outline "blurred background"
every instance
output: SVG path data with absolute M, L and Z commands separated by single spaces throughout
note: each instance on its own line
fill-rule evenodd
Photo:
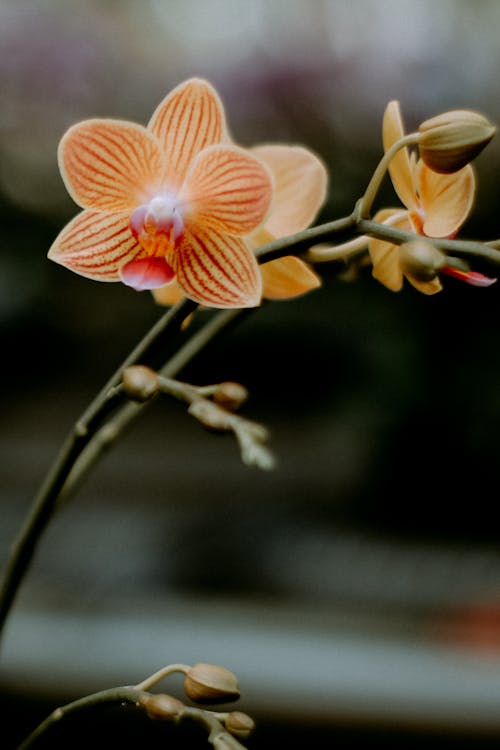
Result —
M 204 432 L 177 403 L 158 399 L 105 458 L 45 534 L 6 631 L 0 675 L 2 730 L 11 747 L 59 703 L 114 685 L 136 683 L 165 663 L 206 661 L 224 664 L 239 676 L 243 697 L 239 705 L 259 722 L 250 747 L 337 742 L 338 748 L 380 741 L 388 747 L 496 746 L 500 738 L 500 566 L 498 513 L 498 434 L 500 430 L 499 288 L 477 289 L 447 279 L 443 293 L 427 299 L 408 286 L 394 295 L 372 279 L 368 268 L 353 282 L 325 268 L 323 289 L 293 301 L 266 305 L 207 349 L 181 375 L 197 385 L 230 379 L 244 383 L 252 393 L 243 413 L 268 425 L 279 466 L 267 475 L 241 465 L 234 441 Z M 477 108 L 499 123 L 500 4 L 492 0 L 251 0 L 0 0 L 0 317 L 1 321 L 0 550 L 3 561 L 36 491 L 74 420 L 161 312 L 147 293 L 85 280 L 47 261 L 46 253 L 57 232 L 78 210 L 66 194 L 56 165 L 56 146 L 65 129 L 79 119 L 103 115 L 146 123 L 163 95 L 188 76 L 207 77 L 221 93 L 234 138 L 243 145 L 277 141 L 305 144 L 323 157 L 330 171 L 330 194 L 319 221 L 349 214 L 381 155 L 380 121 L 388 100 L 399 98 L 408 127 L 449 108 Z M 137 746 L 137 742 L 201 740 L 133 716 L 102 711 L 54 731 L 46 747 Z M 479 181 L 477 207 L 462 236 L 478 239 L 499 238 L 498 185 L 500 142 L 494 141 L 476 162 Z M 389 184 L 379 200 L 396 201 Z M 181 696 L 180 681 L 163 688 Z

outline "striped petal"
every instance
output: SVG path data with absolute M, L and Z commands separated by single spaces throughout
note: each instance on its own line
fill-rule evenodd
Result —
M 404 205 L 409 209 L 417 207 L 418 203 L 415 190 L 413 174 L 409 153 L 407 148 L 402 148 L 391 161 L 389 171 L 394 188 L 398 196 Z M 393 100 L 388 104 L 384 114 L 383 123 L 383 140 L 384 150 L 386 151 L 398 140 L 405 134 L 399 101 Z
M 369 243 L 369 252 L 373 266 L 372 275 L 385 286 L 393 291 L 400 291 L 403 285 L 403 275 L 400 264 L 399 255 L 399 246 L 389 242 L 375 238 L 370 238 Z M 409 218 L 407 213 L 396 209 L 384 209 L 375 216 L 375 221 L 382 223 L 388 223 L 392 226 L 402 229 L 409 230 L 410 226 Z
M 76 124 L 67 131 L 60 142 L 58 153 L 60 170 L 67 189 L 77 204 L 85 208 L 101 211 L 120 212 L 145 202 L 158 191 L 164 168 L 164 159 L 156 138 L 142 126 L 122 121 L 93 119 Z
M 460 228 L 469 216 L 474 204 L 476 189 L 475 173 L 472 166 L 468 165 L 457 172 L 450 174 L 439 174 L 431 170 L 420 161 L 417 172 L 418 186 L 425 216 L 423 230 L 426 235 L 432 237 L 447 237 L 455 234 Z
M 327 190 L 327 171 L 322 161 L 308 149 L 298 146 L 274 145 L 261 145 L 250 150 L 269 167 L 274 179 L 274 194 L 269 216 L 266 221 L 266 228 L 276 237 L 282 237 L 305 229 L 312 223 L 325 199 Z
M 180 242 L 167 258 L 176 272 L 178 284 L 184 294 L 199 303 L 209 307 L 228 308 L 255 307 L 260 303 L 262 282 L 260 273 L 255 257 L 240 238 L 233 237 L 200 227 L 195 232 L 186 230 Z
M 176 190 L 182 183 L 192 160 L 201 151 L 208 146 L 221 143 L 226 134 L 224 108 L 217 93 L 210 83 L 202 79 L 193 78 L 177 86 L 160 104 L 155 111 L 147 127 L 158 139 L 166 157 L 167 168 L 165 182 L 170 190 Z
M 233 146 L 218 145 L 207 148 L 194 160 L 179 194 L 179 202 L 185 204 L 184 215 L 189 224 L 210 227 L 218 231 L 238 235 L 248 234 L 263 222 L 268 212 L 272 197 L 273 186 L 270 172 L 260 161 L 243 149 Z
M 76 216 L 61 232 L 52 245 L 48 253 L 50 259 L 83 276 L 100 281 L 120 281 L 120 267 L 143 253 L 130 231 L 128 213 L 114 214 L 106 214 L 85 210 Z
M 263 283 L 263 296 L 267 299 L 286 299 L 298 296 L 321 286 L 321 282 L 318 276 L 301 260 L 293 256 L 288 256 L 269 262 L 260 266 Z

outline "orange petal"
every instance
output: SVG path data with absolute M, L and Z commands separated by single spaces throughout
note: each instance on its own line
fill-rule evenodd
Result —
M 417 207 L 417 200 L 410 156 L 407 148 L 402 148 L 391 161 L 389 171 L 394 188 L 402 203 L 409 209 Z M 383 123 L 383 140 L 384 150 L 386 151 L 398 140 L 405 134 L 403 122 L 399 102 L 394 100 L 388 104 L 384 114 Z
M 219 231 L 239 235 L 248 234 L 262 223 L 269 209 L 272 196 L 272 178 L 267 168 L 257 159 L 246 151 L 238 147 L 217 145 L 208 148 L 198 155 L 189 171 L 179 194 L 179 201 L 187 204 L 184 214 L 190 224 L 209 226 Z
M 250 151 L 265 163 L 271 171 L 274 179 L 274 194 L 269 216 L 266 221 L 266 229 L 276 237 L 282 237 L 303 230 L 312 223 L 325 199 L 327 191 L 327 171 L 322 161 L 308 149 L 298 146 L 274 145 L 260 145 Z
M 399 291 L 403 285 L 403 274 L 400 266 L 399 255 L 399 246 L 395 244 L 382 240 L 374 238 L 370 238 L 369 243 L 369 251 L 373 266 L 372 274 L 375 278 L 392 291 Z M 407 230 L 410 229 L 408 214 L 397 209 L 384 209 L 375 216 L 375 221 L 383 223 L 387 223 L 398 228 Z
M 255 307 L 260 303 L 262 282 L 260 272 L 255 257 L 240 238 L 228 236 L 212 230 L 198 228 L 194 231 L 186 230 L 180 242 L 169 255 L 167 259 L 176 271 L 178 284 L 184 294 L 199 303 L 210 307 L 225 308 Z
M 164 160 L 157 139 L 142 126 L 122 121 L 93 119 L 74 125 L 65 134 L 60 143 L 58 153 L 60 170 L 67 189 L 73 198 L 80 206 L 95 210 L 117 212 L 132 208 L 148 200 L 158 191 L 164 167 Z
M 437 276 L 430 281 L 424 281 L 418 280 L 408 274 L 406 277 L 411 284 L 420 292 L 427 295 L 432 295 L 442 290 L 442 284 Z
M 169 189 L 176 190 L 182 183 L 192 160 L 199 152 L 208 146 L 220 143 L 226 134 L 224 109 L 217 93 L 210 83 L 202 79 L 193 78 L 179 85 L 166 96 L 156 109 L 147 127 L 158 139 L 167 159 L 166 183 Z
M 153 297 L 158 304 L 168 306 L 176 304 L 184 296 L 179 286 L 174 282 L 173 282 L 160 288 L 152 290 Z
M 450 174 L 437 174 L 420 161 L 417 173 L 419 190 L 425 217 L 423 228 L 426 235 L 432 237 L 447 237 L 455 234 L 467 219 L 473 207 L 476 190 L 475 174 L 472 166 L 468 165 L 457 172 Z
M 128 213 L 105 214 L 86 210 L 77 215 L 61 232 L 52 245 L 48 253 L 50 259 L 85 277 L 101 281 L 120 281 L 119 271 L 122 265 L 132 260 L 141 254 L 141 249 L 130 231 Z
M 305 293 L 321 286 L 321 280 L 304 262 L 294 256 L 288 256 L 269 262 L 260 266 L 263 283 L 263 296 L 268 299 L 285 299 L 294 297 Z

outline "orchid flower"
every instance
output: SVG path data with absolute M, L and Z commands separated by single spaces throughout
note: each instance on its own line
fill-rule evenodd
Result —
M 309 150 L 300 146 L 276 145 L 258 145 L 249 151 L 265 164 L 272 173 L 274 184 L 274 193 L 269 214 L 263 226 L 250 234 L 245 239 L 248 246 L 252 250 L 277 238 L 284 237 L 307 228 L 312 223 L 325 199 L 327 188 L 327 173 L 323 162 Z M 306 263 L 294 256 L 288 256 L 260 265 L 263 284 L 263 296 L 268 299 L 283 299 L 298 296 L 318 287 L 321 283 L 319 278 Z M 153 291 L 157 303 L 167 305 L 173 304 L 180 299 L 182 292 L 176 284 L 171 284 Z
M 404 230 L 411 231 L 432 238 L 453 237 L 467 219 L 473 206 L 476 190 L 475 173 L 470 164 L 451 174 L 439 174 L 433 171 L 404 147 L 391 161 L 389 171 L 396 192 L 405 207 L 401 209 L 394 208 L 384 209 L 376 214 L 375 220 Z M 369 242 L 369 250 L 373 265 L 373 276 L 390 289 L 396 291 L 402 288 L 404 275 L 412 285 L 425 294 L 434 294 L 442 289 L 438 276 L 429 281 L 422 281 L 401 268 L 399 246 L 379 239 L 371 238 Z M 405 134 L 399 103 L 391 100 L 386 109 L 383 121 L 383 143 L 386 151 Z M 485 286 L 494 281 L 478 273 L 463 271 L 444 265 L 439 271 L 480 286 Z
M 184 295 L 205 306 L 224 308 L 254 307 L 261 300 L 262 282 L 255 256 L 242 239 L 264 222 L 272 199 L 272 176 L 261 160 L 228 142 L 223 105 L 209 82 L 195 78 L 178 85 L 158 106 L 147 127 L 119 120 L 93 119 L 76 124 L 63 135 L 58 151 L 61 174 L 71 197 L 84 209 L 59 234 L 49 251 L 49 258 L 86 277 L 101 281 L 120 281 L 138 290 L 160 288 L 174 279 Z

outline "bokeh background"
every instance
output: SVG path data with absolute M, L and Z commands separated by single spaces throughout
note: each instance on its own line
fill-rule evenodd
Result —
M 498 513 L 498 435 L 500 431 L 499 288 L 477 289 L 449 280 L 443 293 L 426 299 L 409 287 L 394 295 L 373 280 L 367 268 L 354 280 L 325 268 L 323 289 L 297 300 L 265 306 L 199 356 L 182 375 L 192 383 L 240 380 L 251 390 L 245 414 L 268 424 L 279 467 L 267 475 L 241 465 L 234 441 L 205 433 L 178 404 L 159 399 L 102 461 L 80 491 L 58 514 L 42 541 L 8 627 L 0 670 L 2 733 L 11 747 L 57 704 L 112 685 L 137 682 L 166 662 L 220 662 L 238 673 L 243 693 L 240 708 L 253 714 L 259 727 L 250 747 L 337 742 L 338 748 L 380 741 L 387 747 L 493 746 L 500 738 L 500 566 Z M 319 220 L 348 214 L 365 186 L 381 154 L 380 123 L 387 101 L 399 98 L 409 128 L 446 109 L 472 107 L 500 122 L 500 3 L 490 0 L 129 0 L 0 0 L 0 317 L 1 321 L 0 542 L 2 559 L 67 431 L 92 397 L 161 312 L 148 293 L 83 280 L 45 259 L 56 233 L 77 210 L 65 192 L 56 163 L 57 143 L 67 127 L 78 120 L 99 115 L 146 122 L 157 103 L 179 82 L 194 75 L 208 78 L 222 95 L 233 135 L 242 145 L 278 141 L 305 144 L 326 160 L 331 190 Z M 47 747 L 130 745 L 152 741 L 188 741 L 144 719 L 103 712 L 54 732 Z M 476 162 L 479 184 L 476 209 L 462 235 L 479 240 L 499 237 L 499 143 L 494 141 Z M 380 200 L 395 201 L 389 184 Z M 180 681 L 164 688 L 181 696 Z

